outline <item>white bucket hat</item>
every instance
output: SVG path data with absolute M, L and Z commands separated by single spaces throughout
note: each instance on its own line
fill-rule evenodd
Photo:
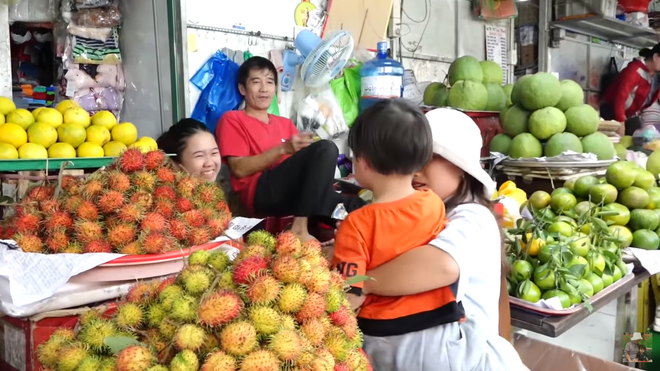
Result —
M 433 153 L 445 159 L 469 174 L 483 184 L 487 197 L 491 198 L 496 188 L 496 184 L 490 176 L 483 168 L 481 164 L 481 150 L 483 142 L 480 130 L 472 118 L 460 111 L 449 108 L 438 108 L 426 113 L 432 132 L 433 142 Z
M 634 332 L 632 337 L 630 341 L 643 340 L 643 338 L 640 332 Z

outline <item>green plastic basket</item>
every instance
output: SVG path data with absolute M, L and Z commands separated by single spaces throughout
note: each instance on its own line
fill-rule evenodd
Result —
M 97 169 L 110 164 L 114 161 L 115 157 L 97 157 L 95 158 L 68 158 L 46 159 L 27 159 L 5 160 L 0 160 L 0 172 L 33 171 L 43 171 L 47 170 L 52 171 L 59 171 L 61 168 L 63 163 L 69 162 L 65 168 L 68 169 Z

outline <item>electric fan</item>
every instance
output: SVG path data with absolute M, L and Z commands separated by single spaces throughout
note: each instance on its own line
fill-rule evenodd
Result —
M 283 65 L 284 69 L 281 80 L 281 91 L 290 91 L 294 85 L 297 65 L 302 65 L 300 75 L 307 87 L 319 87 L 327 83 L 341 72 L 353 51 L 354 44 L 353 39 L 347 31 L 332 32 L 322 39 L 309 30 L 302 30 L 294 41 L 294 46 L 300 53 L 290 50 L 284 51 Z

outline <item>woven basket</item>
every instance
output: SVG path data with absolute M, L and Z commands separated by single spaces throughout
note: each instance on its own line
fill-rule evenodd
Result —
M 606 133 L 611 132 L 617 133 L 621 128 L 621 123 L 620 123 L 616 121 L 600 121 L 598 129 L 599 133 L 600 132 Z

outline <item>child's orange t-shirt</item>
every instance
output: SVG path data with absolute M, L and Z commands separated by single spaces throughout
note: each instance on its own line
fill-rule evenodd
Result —
M 417 191 L 410 196 L 394 202 L 370 204 L 352 212 L 341 225 L 336 236 L 333 266 L 347 278 L 358 275 L 364 275 L 367 271 L 387 262 L 410 250 L 427 244 L 438 236 L 445 226 L 447 221 L 444 204 L 436 194 L 430 191 Z M 461 320 L 464 315 L 463 307 L 455 300 L 455 293 L 451 287 L 445 287 L 414 295 L 394 297 L 379 296 L 370 294 L 360 310 L 358 317 L 358 323 L 364 334 L 372 336 L 391 336 L 413 332 Z M 350 293 L 361 295 L 362 282 L 352 286 Z M 401 276 L 405 276 L 407 272 L 400 272 Z

